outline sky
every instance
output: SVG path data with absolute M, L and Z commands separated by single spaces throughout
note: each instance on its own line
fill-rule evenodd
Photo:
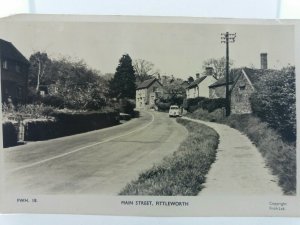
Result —
M 235 43 L 230 44 L 230 57 L 233 61 L 235 67 L 250 66 L 260 67 L 260 53 L 264 52 L 268 53 L 268 60 L 269 68 L 280 68 L 289 64 L 294 64 L 294 42 L 293 27 L 289 26 L 270 25 L 266 26 L 252 25 L 223 25 L 189 24 L 163 23 L 140 23 L 80 22 L 23 22 L 12 22 L 0 21 L 0 38 L 11 42 L 28 58 L 36 51 L 46 52 L 52 58 L 68 57 L 72 60 L 84 60 L 90 68 L 98 70 L 102 73 L 114 73 L 122 54 L 129 54 L 132 59 L 142 59 L 152 62 L 162 75 L 173 75 L 179 78 L 186 78 L 202 71 L 203 61 L 210 58 L 219 58 L 225 56 L 225 45 L 221 43 L 221 33 L 226 31 L 237 34 Z

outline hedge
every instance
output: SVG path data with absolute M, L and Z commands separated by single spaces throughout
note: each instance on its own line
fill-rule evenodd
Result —
M 18 139 L 18 134 L 17 130 L 11 121 L 7 121 L 3 123 L 2 122 L 3 139 L 3 147 L 9 147 L 17 145 Z
M 278 71 L 270 71 L 267 75 L 260 78 L 260 82 L 256 86 L 256 91 L 251 95 L 250 100 L 252 109 L 254 114 L 259 117 L 262 121 L 267 122 L 271 127 L 275 129 L 288 141 L 292 142 L 296 140 L 296 107 L 295 74 L 295 67 L 288 67 Z
M 192 112 L 200 108 L 209 111 L 207 112 L 212 112 L 217 109 L 224 108 L 226 105 L 226 99 L 222 98 L 215 99 L 211 99 L 203 97 L 196 97 L 198 98 L 188 99 L 187 100 L 186 106 L 187 111 Z
M 25 134 L 24 141 L 34 141 L 43 140 L 76 134 L 94 130 L 112 126 L 119 123 L 119 112 L 102 113 L 96 112 L 72 113 L 58 112 L 60 113 L 53 113 L 52 116 L 54 116 L 56 120 L 31 120 L 25 121 Z

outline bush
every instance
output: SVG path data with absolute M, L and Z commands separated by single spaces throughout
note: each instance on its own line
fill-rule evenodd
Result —
M 51 95 L 47 95 L 47 96 L 41 98 L 41 102 L 46 105 L 49 106 L 55 107 L 58 108 L 63 108 L 65 104 L 64 101 L 64 99 L 58 96 Z
M 213 122 L 220 121 L 223 119 L 224 119 L 225 115 L 224 109 L 218 109 L 210 113 L 208 113 L 210 112 L 201 108 L 199 108 L 191 114 L 189 114 L 191 118 L 200 119 Z
M 55 112 L 51 115 L 55 117 L 55 120 L 48 120 L 44 119 L 34 120 L 25 120 L 25 141 L 34 141 L 43 140 L 76 134 L 94 130 L 116 125 L 119 123 L 119 113 L 117 112 L 102 113 L 96 112 L 83 112 L 79 113 L 63 112 Z
M 172 156 L 166 157 L 160 165 L 155 165 L 150 169 L 140 174 L 138 179 L 126 185 L 126 187 L 121 191 L 120 195 L 166 195 L 168 196 L 183 195 L 187 196 L 192 195 L 197 195 L 202 188 L 202 185 L 205 181 L 205 177 L 211 165 L 215 160 L 219 136 L 213 129 L 201 124 L 181 119 L 177 119 L 177 121 L 185 126 L 188 130 L 189 134 L 186 140 L 182 142 L 179 148 Z
M 207 112 L 212 112 L 216 110 L 217 109 L 224 108 L 226 105 L 226 100 L 222 98 L 215 99 L 211 99 L 202 97 L 196 97 L 198 98 L 191 99 L 187 99 L 187 109 L 189 112 L 193 112 L 198 109 L 200 108 L 209 111 Z
M 130 99 L 128 99 L 124 98 L 126 99 L 121 99 L 120 102 L 120 106 L 119 104 L 120 109 L 119 109 L 121 113 L 131 114 L 129 115 L 133 116 L 135 115 L 134 108 L 135 110 L 135 101 Z
M 18 140 L 17 131 L 15 127 L 11 121 L 7 121 L 3 123 L 2 122 L 3 139 L 3 147 L 9 147 L 17 145 Z
M 167 102 L 169 103 L 166 103 L 158 101 L 156 104 L 156 105 L 158 109 L 158 111 L 164 112 L 168 112 L 170 108 L 171 104 L 172 103 Z
M 281 71 L 273 71 L 267 74 L 269 76 L 262 76 L 259 83 L 256 88 L 256 90 L 251 96 L 250 100 L 253 112 L 256 115 L 263 121 L 267 122 L 273 128 L 279 131 L 282 136 L 287 140 L 292 142 L 296 140 L 296 104 L 295 81 L 295 68 L 293 67 L 283 68 Z

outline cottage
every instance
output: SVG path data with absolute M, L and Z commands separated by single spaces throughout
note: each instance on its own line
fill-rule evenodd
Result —
M 10 42 L 0 39 L 0 69 L 1 81 L 2 99 L 2 103 L 6 102 L 10 99 L 15 103 L 23 103 L 26 101 L 27 91 L 28 76 L 29 64 L 28 60 L 19 52 L 17 48 Z
M 196 74 L 196 80 L 191 83 L 186 89 L 186 93 L 187 99 L 190 99 L 200 97 L 209 97 L 209 86 L 216 82 L 216 79 L 211 75 L 205 75 L 201 77 L 200 76 L 199 74 Z
M 153 78 L 145 81 L 138 85 L 136 91 L 136 108 L 141 109 L 149 108 L 154 107 L 155 103 L 155 101 L 158 97 L 162 95 L 163 91 L 163 87 L 162 85 L 157 78 Z
M 267 53 L 261 53 L 261 69 L 240 68 L 236 69 L 232 69 L 229 75 L 229 83 L 230 99 L 231 113 L 236 114 L 242 114 L 251 113 L 252 111 L 250 102 L 250 98 L 251 94 L 255 91 L 255 87 L 258 83 L 260 78 L 275 70 L 269 70 L 267 67 Z M 209 87 L 210 98 L 225 98 L 226 94 L 225 89 L 226 91 L 226 79 L 221 77 L 218 81 L 211 85 Z

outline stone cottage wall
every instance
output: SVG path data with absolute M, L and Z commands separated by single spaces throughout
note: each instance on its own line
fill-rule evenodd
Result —
M 234 114 L 243 114 L 250 113 L 252 112 L 251 105 L 249 100 L 250 96 L 253 92 L 254 91 L 252 87 L 244 75 L 241 75 L 239 79 L 236 84 L 232 90 L 231 95 L 231 113 Z

